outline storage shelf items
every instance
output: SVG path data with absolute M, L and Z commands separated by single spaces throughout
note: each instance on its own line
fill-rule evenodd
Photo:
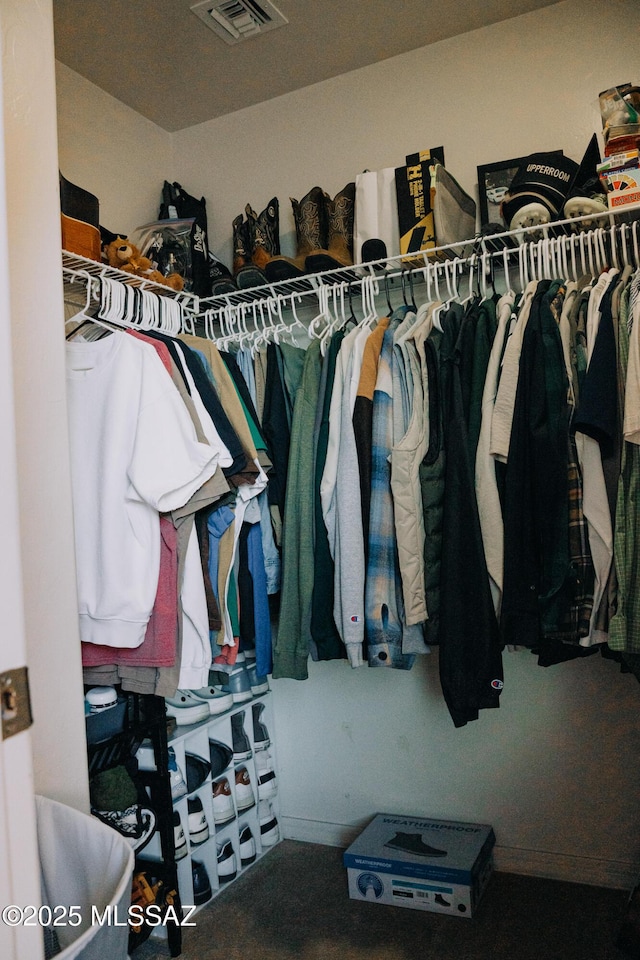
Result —
M 121 693 L 113 713 L 87 718 L 89 774 L 93 775 L 130 762 L 142 743 L 147 744 L 147 753 L 151 760 L 148 769 L 135 776 L 140 803 L 150 803 L 157 815 L 157 829 L 152 841 L 155 845 L 156 853 L 152 863 L 148 863 L 146 846 L 136 859 L 134 877 L 148 869 L 167 896 L 164 902 L 156 901 L 156 905 L 163 910 L 170 905 L 178 919 L 182 913 L 178 883 L 177 865 L 174 856 L 174 838 L 171 816 L 172 811 L 165 710 L 164 700 L 160 697 L 130 693 Z M 171 956 L 176 958 L 181 952 L 181 927 L 172 920 L 163 925 Z M 148 938 L 154 928 L 145 922 L 139 928 L 131 927 L 129 933 L 129 953 Z M 110 731 L 104 739 L 96 739 L 100 731 L 93 728 L 92 721 L 108 722 L 111 717 L 116 718 L 117 730 Z
M 180 896 L 183 906 L 194 905 L 198 910 L 215 897 L 279 841 L 277 782 L 270 697 L 268 693 L 234 705 L 231 710 L 194 725 L 178 726 L 168 739 L 169 755 L 168 763 L 173 797 L 173 824 Z M 144 743 L 138 753 L 140 768 L 153 768 L 153 757 Z M 144 852 L 147 859 L 161 859 L 160 843 L 154 838 Z

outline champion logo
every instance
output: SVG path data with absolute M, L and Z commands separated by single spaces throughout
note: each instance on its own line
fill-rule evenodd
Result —
M 357 615 L 353 615 L 350 619 L 351 622 L 356 623 L 362 622 L 362 618 L 361 617 Z
M 491 681 L 491 685 L 494 689 L 499 690 L 503 689 L 504 685 L 503 681 L 499 679 L 495 679 Z

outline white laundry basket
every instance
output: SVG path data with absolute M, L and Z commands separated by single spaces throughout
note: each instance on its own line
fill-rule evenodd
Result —
M 43 903 L 52 908 L 58 907 L 58 916 L 62 916 L 62 908 L 76 907 L 75 916 L 81 915 L 82 921 L 78 926 L 64 925 L 54 927 L 61 950 L 53 956 L 58 960 L 127 960 L 129 929 L 126 924 L 127 912 L 130 902 L 134 854 L 128 843 L 115 831 L 94 818 L 58 802 L 41 796 L 36 796 L 37 827 Z M 92 924 L 95 914 L 105 917 L 105 908 L 112 905 L 112 923 Z

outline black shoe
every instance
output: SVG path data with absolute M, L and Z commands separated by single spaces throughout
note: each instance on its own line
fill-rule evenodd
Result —
M 270 739 L 268 730 L 261 718 L 262 711 L 264 710 L 264 704 L 260 702 L 252 705 L 252 716 L 255 748 L 257 751 L 267 749 L 270 745 Z
M 208 901 L 212 896 L 212 889 L 205 865 L 200 861 L 192 859 L 193 896 L 195 905 L 201 905 Z
M 211 764 L 211 773 L 214 780 L 218 778 L 227 768 L 231 762 L 233 755 L 233 751 L 229 745 L 223 742 L 209 739 L 209 744 Z
M 187 788 L 190 794 L 196 791 L 206 780 L 210 773 L 211 768 L 209 762 L 198 755 L 186 752 L 185 757 Z
M 410 834 L 398 832 L 391 840 L 385 842 L 384 846 L 399 850 L 403 852 L 426 857 L 443 857 L 447 855 L 447 852 L 424 843 L 421 834 Z

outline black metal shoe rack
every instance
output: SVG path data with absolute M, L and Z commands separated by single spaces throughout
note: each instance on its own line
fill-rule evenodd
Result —
M 171 900 L 176 917 L 182 919 L 182 913 L 175 856 L 173 821 L 173 810 L 168 762 L 167 724 L 163 697 L 122 692 L 127 701 L 123 731 L 105 740 L 88 746 L 89 776 L 117 766 L 133 762 L 136 752 L 143 741 L 150 741 L 153 749 L 156 771 L 140 770 L 132 774 L 139 793 L 139 802 L 152 807 L 156 815 L 162 857 L 161 861 L 136 857 L 135 872 L 145 870 L 154 877 L 162 881 L 168 891 L 176 891 Z M 165 926 L 170 957 L 179 957 L 182 947 L 181 926 L 169 919 Z M 138 931 L 131 928 L 128 949 L 130 954 L 148 938 L 155 928 L 145 923 Z

